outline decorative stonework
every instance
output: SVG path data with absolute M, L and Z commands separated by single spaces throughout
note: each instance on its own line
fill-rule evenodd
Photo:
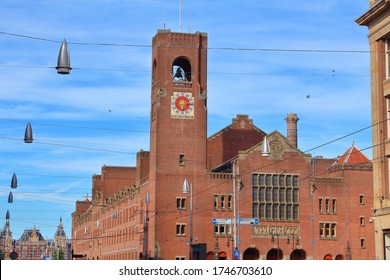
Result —
M 263 225 L 257 225 L 252 227 L 252 237 L 257 238 L 268 238 L 273 235 L 276 236 L 276 235 L 280 237 L 287 237 L 285 238 L 296 236 L 300 236 L 300 227 L 296 226 L 283 226 Z

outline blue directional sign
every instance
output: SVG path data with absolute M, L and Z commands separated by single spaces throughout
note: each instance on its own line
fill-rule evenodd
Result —
M 242 225 L 257 225 L 259 221 L 258 222 L 258 218 L 240 218 L 239 220 L 239 224 Z
M 215 225 L 221 225 L 232 224 L 232 219 L 230 218 L 213 218 L 212 220 L 212 224 Z

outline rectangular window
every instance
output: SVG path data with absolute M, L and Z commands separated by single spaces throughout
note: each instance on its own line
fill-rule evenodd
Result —
M 225 210 L 226 205 L 225 196 L 226 195 L 222 195 L 220 196 L 221 204 L 221 209 L 224 210 Z
M 319 233 L 320 231 L 320 237 L 324 237 L 325 235 L 324 227 L 324 223 L 320 223 L 320 228 Z
M 285 215 L 286 211 L 286 205 L 284 204 L 280 204 L 280 220 L 285 220 L 286 218 L 286 213 Z
M 232 195 L 228 195 L 228 210 L 231 211 L 233 210 L 233 196 Z
M 176 224 L 176 236 L 185 236 L 185 224 L 181 223 L 177 223 L 179 224 Z
M 335 223 L 331 223 L 331 229 L 330 236 L 331 238 L 335 238 L 337 234 L 336 233 L 336 225 Z
M 337 238 L 337 224 L 333 222 L 323 222 L 319 224 L 320 226 L 320 230 L 319 235 L 320 233 L 320 238 L 325 239 L 333 239 Z
M 362 205 L 366 204 L 364 202 L 364 195 L 360 195 L 359 197 L 359 201 L 361 205 Z
M 254 203 L 252 206 L 252 216 L 254 217 L 258 217 L 260 215 L 259 212 L 259 207 L 258 203 Z
M 385 230 L 383 231 L 384 245 L 385 250 L 384 259 L 386 260 L 390 260 L 390 230 Z
M 385 97 L 387 109 L 387 123 L 386 121 L 387 125 L 387 138 L 390 138 L 390 95 L 389 95 L 385 96 Z
M 182 210 L 186 209 L 186 205 L 185 204 L 186 198 L 182 197 L 177 197 L 176 200 L 177 208 L 178 210 Z
M 390 38 L 388 38 L 387 40 L 386 38 L 385 45 L 385 53 L 386 59 L 385 57 L 386 65 L 386 78 L 389 78 L 390 76 Z
M 215 210 L 217 211 L 219 207 L 219 196 L 218 194 L 214 194 L 214 210 Z
M 184 154 L 179 154 L 179 165 L 184 165 L 185 161 L 184 160 Z
M 284 221 L 299 221 L 299 178 L 297 175 L 275 174 L 253 174 L 252 183 L 253 183 L 252 190 L 252 213 L 254 218 L 259 218 L 260 220 L 275 221 L 283 220 Z M 258 182 L 255 178 L 259 178 Z
M 337 213 L 337 203 L 336 199 L 332 199 L 332 213 L 335 214 Z
M 326 237 L 330 237 L 330 225 L 331 224 L 327 223 L 325 225 L 325 235 Z
M 360 219 L 360 226 L 365 226 L 365 218 L 361 216 Z
M 366 245 L 365 247 L 365 238 L 361 238 L 360 241 L 360 247 L 363 249 L 365 249 Z
M 329 213 L 330 209 L 329 206 L 330 208 L 329 204 L 329 200 L 330 202 L 329 198 L 326 198 L 325 201 L 325 209 L 326 213 Z
M 323 199 L 321 198 L 319 198 L 319 212 L 322 213 L 323 211 Z
M 217 236 L 230 236 L 232 232 L 232 230 L 231 225 L 215 225 L 214 228 L 214 235 Z

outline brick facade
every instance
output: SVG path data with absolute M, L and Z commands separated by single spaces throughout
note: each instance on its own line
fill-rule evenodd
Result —
M 193 34 L 173 33 L 168 30 L 160 30 L 153 39 L 152 64 L 150 151 L 141 151 L 137 154 L 136 167 L 123 167 L 103 166 L 101 175 L 94 175 L 92 183 L 92 200 L 77 201 L 75 211 L 72 215 L 72 248 L 76 256 L 91 259 L 172 259 L 209 258 L 232 259 L 235 250 L 240 252 L 240 259 L 374 259 L 374 226 L 369 222 L 372 204 L 372 166 L 369 161 L 340 163 L 335 160 L 315 158 L 297 149 L 297 115 L 287 114 L 287 137 L 276 131 L 267 134 L 255 126 L 248 115 L 237 115 L 229 125 L 207 138 L 207 34 L 198 32 Z M 240 217 L 259 220 L 257 225 L 244 224 L 251 220 L 242 220 L 242 224 L 235 226 Z M 270 154 L 265 156 L 262 149 L 264 142 L 269 144 Z M 183 181 L 187 182 L 192 194 L 182 192 Z M 191 255 L 190 248 L 191 242 L 194 246 Z

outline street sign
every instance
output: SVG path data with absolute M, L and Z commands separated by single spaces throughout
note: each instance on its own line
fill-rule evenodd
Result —
M 213 218 L 212 220 L 212 224 L 215 225 L 219 225 L 230 224 L 228 225 L 232 224 L 232 219 L 230 218 Z
M 234 257 L 233 255 L 234 259 L 235 260 L 239 260 L 240 258 L 240 250 L 234 250 Z
M 239 224 L 242 225 L 257 225 L 258 223 L 258 218 L 240 218 L 239 220 Z

